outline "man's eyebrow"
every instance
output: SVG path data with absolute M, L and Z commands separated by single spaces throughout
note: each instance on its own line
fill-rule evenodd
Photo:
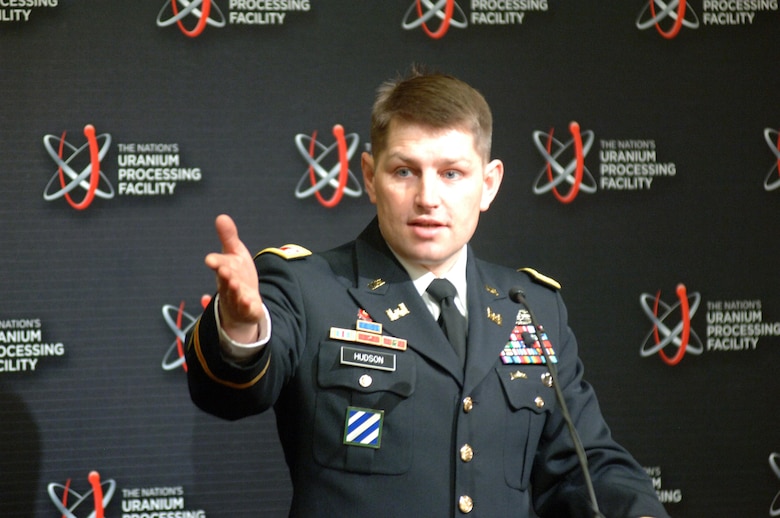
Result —
M 468 164 L 472 162 L 466 157 L 459 156 L 461 157 L 450 158 L 442 157 L 437 158 L 436 162 L 445 166 L 461 164 Z M 407 156 L 400 152 L 389 152 L 387 155 L 387 160 L 395 160 L 406 163 L 415 163 L 419 160 Z

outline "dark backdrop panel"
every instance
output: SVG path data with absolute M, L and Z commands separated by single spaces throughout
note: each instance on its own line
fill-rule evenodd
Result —
M 494 206 L 484 216 L 472 245 L 486 258 L 511 266 L 533 266 L 561 281 L 586 368 L 613 431 L 652 475 L 660 496 L 673 516 L 776 516 L 780 483 L 776 361 L 780 344 L 780 300 L 777 269 L 778 149 L 780 70 L 776 40 L 780 17 L 776 1 L 745 3 L 739 12 L 731 2 L 686 1 L 685 23 L 675 32 L 674 18 L 649 0 L 605 3 L 595 1 L 455 2 L 455 17 L 440 39 L 427 35 L 410 1 L 295 1 L 300 10 L 250 11 L 229 0 L 197 0 L 198 11 L 184 15 L 186 3 L 167 0 L 47 1 L 0 5 L 0 262 L 0 515 L 12 517 L 58 517 L 66 495 L 78 518 L 94 511 L 93 486 L 104 491 L 106 517 L 133 516 L 154 505 L 200 517 L 285 516 L 290 487 L 271 413 L 230 424 L 201 413 L 189 402 L 183 366 L 178 365 L 177 338 L 197 316 L 215 283 L 202 258 L 218 246 L 212 219 L 221 212 L 231 213 L 251 250 L 295 242 L 319 251 L 351 239 L 374 214 L 365 194 L 345 197 L 333 208 L 294 194 L 309 165 L 295 146 L 295 135 L 313 135 L 324 147 L 336 143 L 331 128 L 339 123 L 358 145 L 348 164 L 359 179 L 359 154 L 368 144 L 369 114 L 376 85 L 418 61 L 454 74 L 479 87 L 495 111 L 494 155 L 506 162 L 506 179 Z M 582 190 L 568 204 L 533 189 L 547 186 L 547 161 L 534 142 L 535 131 L 562 149 L 555 162 L 563 167 L 580 162 L 596 192 Z M 128 183 L 120 169 L 145 153 L 189 172 L 191 180 Z M 610 188 L 607 168 L 630 163 L 673 165 L 674 174 L 634 177 L 634 188 Z M 684 351 L 660 341 L 682 336 L 671 329 L 688 316 L 692 333 Z M 649 145 L 654 154 L 615 161 L 607 151 Z M 573 120 L 591 148 L 579 158 L 571 150 Z M 100 183 L 90 188 L 90 146 L 99 152 Z M 684 284 L 689 312 L 681 310 L 677 285 Z M 337 166 L 335 151 L 320 163 L 326 170 Z M 564 198 L 572 186 L 563 181 L 558 194 Z M 198 14 L 209 5 L 211 25 Z M 240 17 L 266 23 L 232 24 Z M 95 139 L 84 135 L 87 124 L 95 127 Z M 723 329 L 724 321 L 750 325 Z

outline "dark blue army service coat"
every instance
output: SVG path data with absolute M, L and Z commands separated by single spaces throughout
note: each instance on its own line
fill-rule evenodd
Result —
M 190 393 L 194 402 L 207 412 L 232 420 L 274 408 L 280 437 L 293 484 L 292 516 L 382 517 L 386 516 L 469 517 L 589 516 L 588 493 L 544 363 L 505 364 L 500 357 L 511 337 L 521 306 L 508 297 L 509 288 L 520 287 L 546 333 L 557 358 L 559 381 L 588 456 L 599 505 L 606 517 L 667 516 L 643 470 L 630 455 L 611 438 L 591 386 L 584 382 L 575 339 L 567 324 L 566 310 L 557 290 L 527 274 L 478 260 L 469 247 L 467 269 L 469 329 L 465 370 L 405 272 L 382 239 L 375 219 L 356 241 L 322 254 L 259 254 L 256 259 L 262 295 L 272 321 L 272 337 L 259 356 L 249 364 L 238 364 L 222 357 L 213 307 L 206 308 L 188 339 L 187 358 Z

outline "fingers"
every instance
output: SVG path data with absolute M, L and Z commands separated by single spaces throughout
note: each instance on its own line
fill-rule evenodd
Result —
M 227 214 L 222 214 L 217 217 L 215 221 L 215 226 L 218 237 L 222 245 L 222 254 L 213 253 L 206 255 L 206 263 L 208 267 L 216 271 L 223 266 L 230 266 L 232 262 L 236 262 L 229 256 L 234 256 L 240 260 L 239 262 L 245 262 L 248 257 L 251 262 L 251 256 L 247 248 L 239 238 L 237 228 L 233 220 Z
M 237 228 L 233 220 L 227 214 L 222 214 L 217 217 L 215 221 L 215 225 L 218 236 L 222 245 L 222 249 L 223 253 L 240 253 L 247 249 L 246 248 L 239 238 Z
M 221 311 L 225 314 L 227 322 L 233 322 L 237 323 L 241 322 L 256 323 L 262 316 L 262 301 L 256 283 L 253 285 L 233 276 L 228 278 L 218 273 Z
M 262 316 L 262 300 L 259 293 L 259 284 L 256 268 L 252 257 L 243 242 L 239 239 L 236 225 L 228 215 L 219 215 L 214 222 L 218 236 L 222 244 L 222 253 L 209 253 L 205 259 L 205 264 L 216 273 L 217 287 L 220 297 L 220 311 L 226 323 L 256 323 Z

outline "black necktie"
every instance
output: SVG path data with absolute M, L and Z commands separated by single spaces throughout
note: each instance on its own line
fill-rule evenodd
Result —
M 426 290 L 440 305 L 441 311 L 438 323 L 451 343 L 462 364 L 464 363 L 466 355 L 466 341 L 467 329 L 466 320 L 455 305 L 454 298 L 457 292 L 452 283 L 445 279 L 438 278 L 433 280 Z

